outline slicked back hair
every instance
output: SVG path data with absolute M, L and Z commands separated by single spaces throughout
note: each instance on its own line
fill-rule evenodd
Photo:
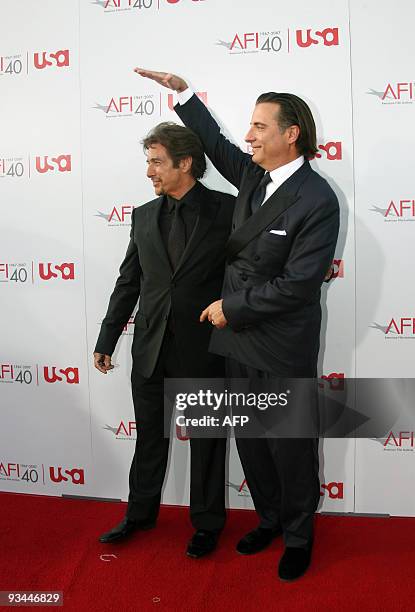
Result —
M 142 143 L 145 153 L 153 144 L 160 144 L 165 147 L 173 163 L 173 167 L 178 168 L 181 160 L 188 157 L 192 158 L 191 174 L 194 179 L 202 178 L 206 170 L 206 161 L 202 145 L 200 139 L 191 129 L 179 125 L 173 122 L 162 122 L 153 128 L 143 140 Z
M 277 112 L 276 119 L 281 133 L 293 125 L 297 125 L 300 129 L 300 133 L 296 143 L 297 151 L 306 158 L 310 158 L 314 156 L 317 151 L 316 136 L 316 128 L 313 116 L 309 107 L 306 102 L 294 94 L 284 93 L 268 92 L 260 95 L 255 104 L 266 103 L 274 103 L 279 105 L 279 111 Z

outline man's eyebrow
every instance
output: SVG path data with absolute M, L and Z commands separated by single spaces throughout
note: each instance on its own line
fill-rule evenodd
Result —
M 251 123 L 251 125 L 256 126 L 264 126 L 264 127 L 268 124 L 258 121 Z
M 151 161 L 162 161 L 162 159 L 157 157 L 148 157 L 147 159 L 147 163 Z

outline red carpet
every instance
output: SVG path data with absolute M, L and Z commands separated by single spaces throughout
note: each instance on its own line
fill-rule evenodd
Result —
M 277 563 L 283 549 L 281 540 L 277 540 L 269 549 L 252 557 L 240 557 L 234 550 L 234 545 L 242 534 L 256 525 L 255 513 L 247 511 L 231 511 L 227 527 L 222 536 L 218 550 L 209 557 L 199 560 L 188 559 L 184 554 L 186 543 L 192 533 L 186 508 L 163 507 L 157 529 L 137 534 L 131 541 L 116 545 L 101 545 L 96 537 L 118 522 L 126 511 L 124 504 L 7 494 L 3 492 L 0 496 L 1 509 L 0 590 L 60 590 L 64 592 L 64 610 L 79 611 L 141 611 L 174 610 L 199 612 L 219 610 L 262 611 L 277 610 L 292 611 L 342 610 L 389 611 L 413 609 L 415 592 L 415 519 L 317 516 L 313 565 L 303 578 L 293 583 L 281 583 L 276 576 Z M 101 554 L 116 555 L 107 561 L 101 560 Z

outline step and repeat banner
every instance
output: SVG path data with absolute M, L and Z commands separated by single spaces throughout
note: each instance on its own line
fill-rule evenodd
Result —
M 47 0 L 35 2 L 3 0 L 0 6 L 0 302 L 0 490 L 51 495 L 72 495 L 110 499 L 127 499 L 128 473 L 137 433 L 130 392 L 132 318 L 126 325 L 113 358 L 116 368 L 106 377 L 93 368 L 92 351 L 128 241 L 132 210 L 154 197 L 140 140 L 160 121 L 179 121 L 173 110 L 175 94 L 133 73 L 135 65 L 182 74 L 215 115 L 229 138 L 247 151 L 244 139 L 256 97 L 263 91 L 289 91 L 308 101 L 317 123 L 319 151 L 311 164 L 334 188 L 341 206 L 341 230 L 333 266 L 333 278 L 322 290 L 323 321 L 319 367 L 320 386 L 335 391 L 350 377 L 412 377 L 415 342 L 415 318 L 411 264 L 414 251 L 415 206 L 411 158 L 415 132 L 415 86 L 411 56 L 411 25 L 415 11 L 408 2 L 341 0 L 301 1 L 278 7 L 269 0 Z M 415 496 L 409 493 L 415 462 L 413 432 L 393 431 L 384 439 L 356 440 L 326 439 L 320 443 L 322 511 L 415 515 Z M 189 498 L 189 442 L 179 429 L 174 434 L 163 503 L 187 505 Z M 229 508 L 253 508 L 234 443 L 231 439 L 227 483 Z M 210 166 L 203 182 L 212 188 L 234 193 L 234 188 Z

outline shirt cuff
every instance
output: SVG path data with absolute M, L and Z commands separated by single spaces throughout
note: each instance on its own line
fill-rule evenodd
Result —
M 187 89 L 182 92 L 177 92 L 177 97 L 179 105 L 183 105 L 190 100 L 190 99 L 194 94 L 193 90 L 189 87 Z

